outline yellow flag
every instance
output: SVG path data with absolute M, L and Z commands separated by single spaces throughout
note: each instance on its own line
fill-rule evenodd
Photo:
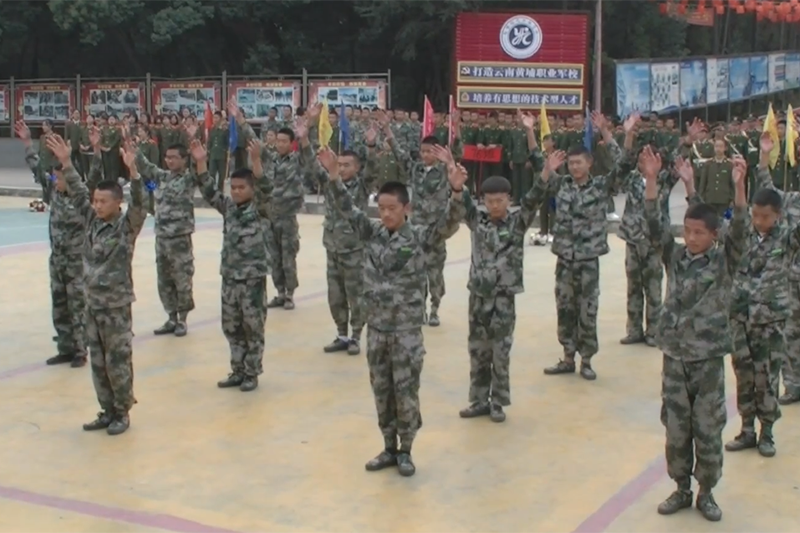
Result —
M 763 131 L 764 133 L 768 133 L 773 143 L 773 148 L 770 154 L 770 168 L 774 168 L 776 166 L 780 153 L 780 145 L 777 127 L 777 123 L 771 102 L 770 102 L 768 113 L 764 122 Z
M 797 138 L 798 134 L 795 127 L 795 117 L 793 111 L 792 106 L 788 105 L 787 113 L 786 136 L 786 141 L 785 152 L 788 163 L 793 168 L 796 164 L 796 147 L 795 142 Z
M 319 130 L 319 143 L 320 147 L 328 147 L 333 131 L 329 118 L 329 110 L 327 101 L 323 102 L 321 113 L 319 117 L 318 132 Z
M 551 134 L 551 132 L 544 101 L 542 101 L 540 112 L 539 120 L 540 128 L 540 143 L 543 143 L 545 137 Z

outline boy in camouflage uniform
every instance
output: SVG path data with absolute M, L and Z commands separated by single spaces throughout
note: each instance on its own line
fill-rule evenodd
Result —
M 659 514 L 668 515 L 692 506 L 691 476 L 693 472 L 700 486 L 696 506 L 708 521 L 719 521 L 723 515 L 711 492 L 721 478 L 723 457 L 722 434 L 727 419 L 724 384 L 724 358 L 731 349 L 731 334 L 729 319 L 732 277 L 744 254 L 746 246 L 747 205 L 745 191 L 746 162 L 738 157 L 733 175 L 736 186 L 735 208 L 733 218 L 716 245 L 719 220 L 713 207 L 706 204 L 689 205 L 684 220 L 684 244 L 676 243 L 660 212 L 657 179 L 662 159 L 646 147 L 642 169 L 646 180 L 645 207 L 652 245 L 661 250 L 668 280 L 666 295 L 659 322 L 657 342 L 663 353 L 661 422 L 666 427 L 666 458 L 668 474 L 679 486 L 658 508 Z M 676 163 L 676 168 L 690 195 L 694 195 L 694 170 L 689 162 L 681 160 Z
M 51 365 L 70 363 L 73 368 L 83 367 L 86 363 L 85 330 L 84 324 L 85 302 L 82 253 L 86 235 L 85 218 L 71 206 L 70 195 L 64 175 L 63 167 L 58 162 L 53 171 L 54 181 L 47 180 L 55 190 L 50 193 L 49 233 L 51 249 L 49 264 L 53 324 L 57 334 L 56 338 L 58 354 L 46 360 L 46 364 Z M 16 133 L 25 146 L 26 162 L 31 170 L 36 173 L 39 167 L 39 157 L 32 145 L 29 128 L 22 122 L 18 122 L 15 127 Z
M 202 184 L 201 191 L 205 200 L 224 217 L 223 245 L 221 252 L 220 274 L 222 278 L 221 296 L 222 318 L 222 329 L 230 345 L 231 359 L 231 372 L 227 378 L 217 383 L 220 388 L 238 387 L 243 392 L 254 391 L 258 386 L 258 376 L 263 372 L 262 363 L 265 344 L 264 328 L 267 315 L 266 298 L 266 277 L 269 272 L 268 234 L 265 223 L 267 219 L 266 206 L 271 194 L 272 186 L 261 165 L 261 145 L 257 139 L 251 139 L 248 148 L 253 169 L 244 168 L 233 171 L 230 180 L 231 197 L 227 197 L 218 189 L 218 181 L 208 174 L 208 154 L 198 140 L 192 141 L 191 154 L 197 163 L 198 175 Z
M 777 401 L 781 366 L 786 354 L 785 325 L 790 316 L 790 286 L 786 282 L 790 257 L 800 251 L 800 233 L 798 226 L 780 222 L 782 211 L 781 193 L 773 189 L 765 188 L 753 193 L 752 219 L 747 252 L 734 279 L 733 299 L 731 309 L 734 348 L 732 359 L 737 385 L 737 407 L 742 420 L 742 429 L 739 435 L 725 446 L 726 450 L 733 451 L 756 448 L 763 457 L 775 456 L 773 427 L 782 414 Z M 757 174 L 769 173 L 768 169 L 772 140 L 764 140 Z M 760 435 L 756 438 L 755 423 L 756 417 L 761 424 Z
M 370 472 L 396 465 L 401 476 L 412 476 L 416 471 L 411 455 L 413 441 L 422 424 L 418 394 L 425 350 L 421 328 L 424 319 L 427 252 L 455 233 L 464 214 L 464 206 L 461 195 L 467 176 L 454 167 L 449 170 L 450 198 L 435 222 L 427 226 L 413 225 L 406 221 L 411 207 L 407 187 L 397 182 L 385 183 L 377 193 L 381 221 L 371 220 L 367 214 L 353 206 L 353 200 L 338 174 L 337 159 L 331 150 L 323 150 L 318 157 L 331 178 L 331 187 L 337 207 L 349 219 L 365 244 L 364 279 L 364 305 L 367 312 L 367 358 L 378 415 L 378 423 L 385 440 L 384 450 L 364 466 Z
M 105 429 L 109 435 L 117 435 L 126 431 L 130 424 L 129 411 L 136 402 L 133 392 L 132 339 L 132 304 L 135 300 L 132 277 L 132 262 L 136 240 L 147 217 L 143 187 L 136 168 L 134 148 L 129 145 L 123 152 L 122 160 L 130 171 L 131 183 L 130 190 L 131 202 L 124 214 L 121 210 L 123 195 L 122 188 L 115 179 L 99 182 L 90 200 L 89 190 L 71 164 L 71 148 L 58 136 L 48 139 L 48 145 L 64 168 L 64 175 L 68 185 L 73 206 L 85 219 L 87 233 L 84 250 L 85 287 L 87 304 L 86 317 L 86 337 L 89 348 L 93 380 L 98 400 L 103 411 L 97 415 L 97 419 L 83 426 L 84 431 Z
M 469 335 L 470 375 L 469 406 L 458 413 L 463 419 L 489 415 L 493 422 L 503 422 L 506 417 L 503 408 L 510 405 L 509 360 L 516 320 L 515 296 L 523 292 L 523 267 L 525 234 L 535 219 L 538 207 L 546 195 L 545 187 L 540 180 L 520 201 L 520 209 L 510 213 L 512 186 L 505 177 L 491 176 L 481 183 L 486 211 L 480 211 L 467 192 L 464 197 L 466 223 L 471 232 L 472 256 L 468 286 L 469 292 Z M 527 116 L 521 119 L 527 132 L 526 145 L 529 149 L 529 157 L 537 173 L 544 166 L 542 156 L 536 144 L 532 117 Z M 447 154 L 446 150 L 439 148 L 440 152 Z

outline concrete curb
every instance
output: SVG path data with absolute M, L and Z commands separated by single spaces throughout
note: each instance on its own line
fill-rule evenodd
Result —
M 41 189 L 37 187 L 22 187 L 4 186 L 0 185 L 0 196 L 4 196 L 28 198 L 38 198 L 41 194 Z M 325 211 L 324 201 L 321 197 L 319 202 L 306 200 L 302 213 L 316 215 L 324 215 Z M 194 196 L 194 204 L 196 208 L 209 208 L 208 204 L 199 196 Z M 677 237 L 682 237 L 683 231 L 683 225 L 673 224 L 671 228 L 672 233 Z M 367 211 L 370 217 L 378 218 L 378 210 L 376 206 L 370 205 Z M 618 222 L 609 222 L 609 233 L 616 234 L 619 224 Z M 538 228 L 538 216 L 537 220 L 534 224 L 534 228 Z

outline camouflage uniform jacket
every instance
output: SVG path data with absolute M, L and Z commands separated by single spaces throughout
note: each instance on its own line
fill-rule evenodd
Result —
M 300 151 L 281 156 L 275 150 L 262 149 L 261 155 L 262 165 L 271 188 L 271 194 L 263 207 L 269 215 L 270 220 L 296 216 L 303 206 L 305 201 L 304 176 L 307 166 L 304 162 L 303 157 L 314 157 L 310 151 L 303 155 Z M 252 128 L 248 123 L 243 126 L 239 124 L 240 138 L 244 138 L 245 147 L 256 136 Z
M 762 236 L 751 225 L 747 241 L 747 248 L 734 275 L 730 318 L 737 321 L 752 324 L 766 324 L 787 320 L 790 315 L 790 286 L 787 282 L 789 260 L 793 252 L 798 251 L 798 227 L 780 221 L 769 233 Z
M 520 209 L 508 213 L 503 220 L 493 221 L 487 212 L 479 210 L 467 192 L 463 193 L 466 212 L 465 216 L 466 224 L 471 231 L 471 259 L 469 279 L 467 287 L 471 293 L 483 297 L 490 297 L 500 294 L 516 294 L 524 292 L 523 275 L 523 267 L 525 232 L 533 223 L 545 192 L 545 187 L 533 187 L 522 199 Z
M 87 305 L 94 309 L 108 309 L 126 306 L 135 301 L 132 276 L 132 261 L 136 239 L 141 231 L 147 216 L 147 212 L 143 199 L 144 195 L 142 179 L 132 180 L 130 186 L 131 202 L 126 211 L 108 222 L 97 217 L 91 205 L 89 191 L 74 168 L 70 167 L 63 172 L 70 191 L 70 197 L 75 207 L 84 217 L 87 233 L 84 246 L 84 277 Z
M 427 279 L 425 267 L 429 251 L 457 232 L 465 210 L 463 200 L 450 200 L 447 207 L 440 211 L 439 218 L 434 224 L 423 226 L 406 223 L 396 231 L 389 231 L 379 221 L 370 219 L 367 214 L 353 206 L 353 200 L 340 180 L 336 180 L 330 185 L 337 204 L 344 216 L 349 217 L 364 243 L 364 302 L 367 313 L 366 321 L 369 327 L 382 332 L 394 332 L 419 328 L 423 325 Z
M 645 208 L 651 241 L 655 248 L 661 250 L 667 276 L 667 287 L 658 327 L 658 345 L 666 356 L 691 362 L 723 357 L 732 351 L 732 341 L 729 323 L 732 277 L 744 254 L 747 243 L 747 208 L 735 208 L 730 227 L 720 238 L 717 244 L 701 255 L 692 256 L 683 244 L 678 244 L 664 225 L 658 201 L 646 201 Z
M 786 219 L 787 223 L 793 226 L 800 224 L 800 192 L 784 192 L 774 185 L 769 169 L 758 166 L 755 170 L 757 188 L 768 188 L 777 191 L 782 198 L 783 204 L 782 210 Z M 788 274 L 791 281 L 796 282 L 800 282 L 800 251 L 796 250 L 791 250 L 791 255 Z
M 155 182 L 157 186 L 154 192 L 155 202 L 155 232 L 158 237 L 168 238 L 192 234 L 195 230 L 194 199 L 195 190 L 198 184 L 197 176 L 188 168 L 179 174 L 159 168 L 148 160 L 141 150 L 137 150 L 136 159 L 136 167 L 143 179 Z
M 649 228 L 644 212 L 645 198 L 645 179 L 638 170 L 633 170 L 622 180 L 621 191 L 626 192 L 626 202 L 624 212 L 617 233 L 620 238 L 627 243 L 636 246 L 650 247 Z M 669 209 L 670 194 L 679 179 L 674 174 L 663 169 L 658 176 L 658 196 L 664 227 L 669 228 L 671 224 Z
M 618 174 L 613 169 L 610 174 L 599 176 L 590 176 L 584 184 L 579 184 L 569 175 L 552 175 L 547 182 L 547 193 L 555 198 L 555 215 L 552 232 L 554 239 L 551 249 L 552 253 L 566 260 L 573 261 L 591 260 L 608 253 L 606 207 L 610 191 L 617 189 Z M 607 145 L 615 168 L 622 159 L 622 153 L 618 144 L 613 140 Z M 542 180 L 540 175 L 536 180 Z
M 224 195 L 218 188 L 216 181 L 205 171 L 198 176 L 201 186 L 201 193 L 206 201 L 223 216 L 223 243 L 221 251 L 220 274 L 226 280 L 243 280 L 264 277 L 269 273 L 270 259 L 267 242 L 269 221 L 265 217 L 265 206 L 269 201 L 272 191 L 272 185 L 266 175 L 257 178 L 256 189 L 253 200 L 238 206 L 231 198 Z
M 62 193 L 58 191 L 51 181 L 49 185 L 52 189 L 49 222 L 49 238 L 51 247 L 52 259 L 57 262 L 82 264 L 82 256 L 84 243 L 86 236 L 85 218 L 75 207 L 69 197 L 69 192 Z M 26 163 L 34 173 L 39 167 L 39 158 L 32 146 L 27 146 L 26 151 Z
M 351 217 L 345 216 L 338 208 L 333 190 L 334 186 L 329 179 L 327 172 L 321 167 L 312 154 L 310 158 L 306 159 L 312 167 L 307 174 L 316 176 L 319 188 L 325 199 L 325 213 L 323 225 L 323 245 L 326 250 L 338 253 L 346 253 L 363 249 L 364 244 Z M 356 177 L 346 181 L 342 180 L 343 185 L 352 199 L 353 205 L 361 211 L 366 211 L 369 203 L 369 197 L 375 181 L 378 177 L 377 164 L 377 156 L 372 148 L 366 165 Z
M 414 130 L 409 122 L 399 122 L 393 121 L 390 126 L 394 136 L 397 140 L 400 148 L 409 153 L 413 153 L 415 145 L 413 136 L 414 134 Z
M 450 187 L 445 166 L 440 163 L 428 168 L 420 161 L 414 161 L 407 152 L 402 149 L 394 138 L 389 141 L 393 152 L 402 169 L 408 178 L 408 183 L 411 194 L 412 208 L 410 222 L 415 225 L 427 226 L 433 224 L 441 217 L 441 213 L 447 203 L 450 193 Z

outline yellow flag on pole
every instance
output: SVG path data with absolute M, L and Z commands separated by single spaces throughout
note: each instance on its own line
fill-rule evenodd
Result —
M 776 119 L 772 105 L 770 102 L 768 113 L 764 122 L 763 133 L 768 133 L 773 143 L 773 148 L 770 154 L 770 168 L 774 168 L 776 166 L 780 153 L 780 145 Z
M 327 101 L 323 101 L 322 104 L 322 109 L 320 113 L 318 126 L 319 136 L 319 143 L 320 147 L 328 147 L 331 139 L 333 132 L 329 117 L 329 108 Z
M 540 144 L 543 143 L 545 137 L 551 134 L 550 127 L 546 111 L 546 107 L 543 99 L 541 106 L 539 119 L 540 129 Z
M 796 130 L 796 120 L 793 111 L 792 106 L 788 105 L 787 113 L 786 136 L 785 152 L 788 164 L 793 168 L 796 164 L 796 147 L 795 143 L 799 133 Z

